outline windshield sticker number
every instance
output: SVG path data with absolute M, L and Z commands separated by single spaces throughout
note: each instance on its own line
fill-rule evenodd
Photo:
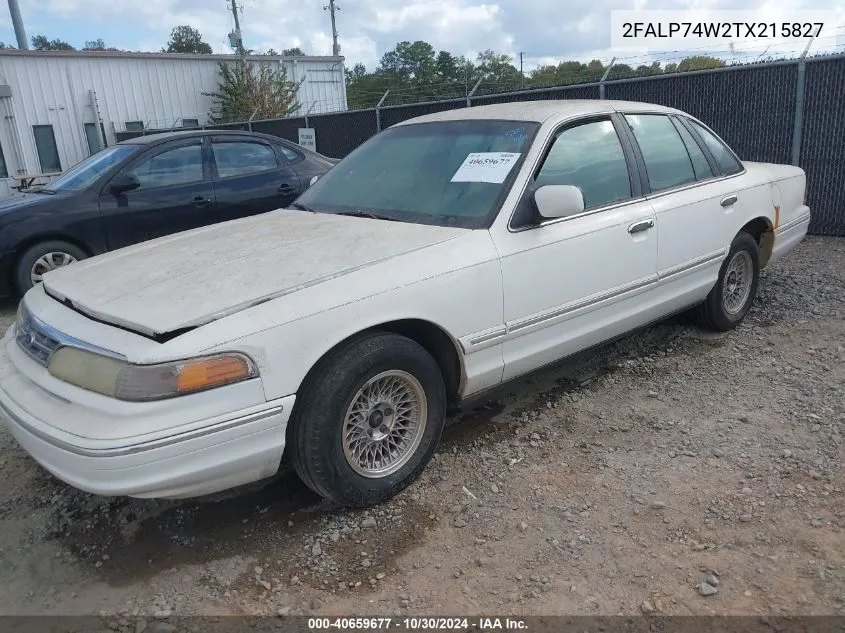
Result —
M 514 165 L 520 157 L 521 153 L 484 152 L 480 153 L 470 153 L 453 177 L 451 182 L 480 182 L 500 184 L 504 182 Z

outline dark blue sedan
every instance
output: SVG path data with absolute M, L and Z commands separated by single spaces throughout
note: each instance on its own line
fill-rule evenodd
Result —
M 177 232 L 286 207 L 308 187 L 314 177 L 322 175 L 338 162 L 280 138 L 256 133 L 206 130 L 168 133 L 141 137 L 111 146 L 81 162 L 47 186 L 0 201 L 0 296 L 28 291 L 48 271 L 94 255 Z

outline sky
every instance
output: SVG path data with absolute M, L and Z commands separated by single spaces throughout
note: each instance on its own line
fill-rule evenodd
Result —
M 610 47 L 610 9 L 639 9 L 738 8 L 733 0 L 490 0 L 337 0 L 337 23 L 347 68 L 360 61 L 372 70 L 382 55 L 401 41 L 427 40 L 438 50 L 471 55 L 488 48 L 514 56 L 524 51 L 525 71 L 542 64 L 571 59 L 586 61 L 595 58 L 607 63 L 615 53 Z M 19 0 L 28 37 L 44 33 L 49 39 L 60 38 L 79 48 L 88 40 L 102 38 L 107 45 L 129 50 L 158 51 L 166 43 L 171 28 L 184 23 L 198 28 L 215 52 L 230 53 L 227 37 L 235 22 L 225 0 Z M 243 9 L 240 15 L 245 46 L 258 51 L 299 47 L 309 54 L 330 55 L 332 46 L 329 13 L 322 8 L 329 0 L 238 0 Z M 790 9 L 836 10 L 837 37 L 822 37 L 813 47 L 819 51 L 845 50 L 845 3 L 841 0 L 748 0 L 741 8 L 758 10 L 762 20 L 774 10 L 788 13 Z M 649 54 L 645 49 L 621 54 L 631 66 L 651 60 L 678 61 L 684 53 Z M 766 45 L 755 42 L 740 43 L 739 49 L 752 57 L 760 54 L 799 49 L 803 46 L 793 41 L 766 50 Z M 5 1 L 0 4 L 0 41 L 13 44 L 15 39 Z

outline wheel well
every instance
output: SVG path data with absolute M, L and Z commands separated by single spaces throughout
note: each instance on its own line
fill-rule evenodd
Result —
M 447 392 L 447 405 L 455 405 L 459 400 L 459 395 L 462 379 L 462 367 L 456 343 L 444 330 L 428 321 L 416 319 L 405 319 L 380 324 L 358 332 L 339 342 L 326 352 L 312 367 L 304 378 L 303 383 L 308 381 L 316 367 L 334 350 L 353 339 L 375 332 L 387 332 L 400 335 L 415 341 L 430 353 L 438 365 L 442 373 Z
M 764 217 L 758 217 L 744 225 L 740 232 L 745 232 L 752 236 L 758 244 L 759 251 L 760 269 L 764 268 L 770 259 L 774 244 L 774 232 L 773 227 L 769 219 Z
M 428 351 L 436 361 L 442 372 L 447 392 L 448 401 L 450 405 L 456 404 L 459 398 L 462 376 L 462 368 L 458 350 L 454 341 L 444 330 L 428 321 L 415 319 L 408 319 L 383 324 L 371 329 L 387 331 L 404 336 L 416 342 Z
M 14 264 L 10 267 L 9 274 L 10 278 L 9 281 L 13 288 L 17 267 L 23 254 L 34 245 L 44 242 L 55 241 L 63 241 L 73 245 L 82 250 L 89 257 L 93 255 L 93 250 L 83 243 L 78 240 L 63 234 L 42 234 L 24 239 L 15 248 L 16 255 L 14 259 Z
M 83 243 L 78 240 L 63 234 L 56 233 L 54 234 L 49 233 L 29 237 L 18 243 L 14 249 L 15 253 L 14 262 L 9 271 L 9 281 L 14 288 L 14 283 L 17 267 L 23 254 L 33 246 L 42 242 L 57 241 L 63 241 L 73 245 L 82 250 L 89 257 L 93 255 L 93 250 Z

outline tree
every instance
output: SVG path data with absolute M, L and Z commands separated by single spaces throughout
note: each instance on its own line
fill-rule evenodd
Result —
M 453 82 L 457 80 L 459 74 L 463 76 L 463 69 L 459 67 L 459 59 L 455 57 L 447 51 L 440 51 L 437 56 L 435 63 L 437 78 L 444 82 Z
M 519 87 L 520 83 L 519 70 L 513 66 L 511 56 L 500 54 L 488 49 L 478 54 L 472 76 L 471 81 L 476 81 L 480 78 L 484 83 L 488 84 L 488 92 L 500 92 Z
M 530 84 L 537 86 L 546 86 L 563 85 L 594 82 L 599 80 L 603 74 L 605 68 L 599 60 L 592 60 L 588 65 L 575 61 L 560 62 L 557 66 L 546 65 L 533 70 L 530 75 Z
M 664 73 L 659 61 L 655 61 L 648 65 L 641 65 L 636 68 L 635 73 L 638 76 L 650 76 Z
M 119 49 L 112 47 L 106 47 L 104 42 L 102 38 L 95 39 L 97 40 L 86 41 L 84 47 L 81 49 L 84 51 L 118 51 Z
M 167 48 L 162 52 L 176 53 L 212 54 L 212 50 L 211 46 L 203 41 L 201 33 L 196 29 L 188 25 L 183 25 L 173 28 L 167 44 Z
M 282 53 L 283 56 L 305 56 L 305 54 L 300 47 L 292 47 L 294 48 L 284 49 Z
M 65 41 L 57 39 L 52 40 L 48 40 L 46 36 L 42 35 L 38 35 L 31 38 L 32 49 L 44 51 L 71 51 L 76 49 Z
M 301 107 L 296 98 L 297 85 L 287 80 L 287 74 L 284 66 L 264 62 L 257 64 L 239 59 L 232 63 L 219 62 L 218 88 L 214 93 L 202 93 L 212 98 L 213 102 L 210 118 L 213 123 L 222 123 L 246 121 L 253 117 L 260 119 L 281 118 L 293 113 Z
M 429 43 L 422 41 L 409 42 L 403 41 L 396 45 L 393 51 L 383 54 L 379 68 L 383 72 L 396 75 L 404 80 L 415 80 L 419 82 L 428 82 L 434 77 L 436 65 L 435 60 L 435 50 Z
M 702 55 L 696 55 L 684 59 L 678 64 L 677 71 L 680 72 L 717 68 L 725 66 L 725 62 L 722 60 L 712 56 Z
M 636 74 L 635 70 L 628 64 L 617 64 L 612 66 L 610 71 L 608 75 L 608 79 L 616 79 L 632 77 Z
M 0 41 L 0 50 L 5 49 L 12 49 L 12 50 L 16 49 L 16 47 L 12 45 L 8 45 L 4 42 Z
M 593 59 L 587 64 L 586 69 L 590 75 L 597 75 L 599 79 L 604 72 L 605 68 L 602 62 L 597 59 Z
M 381 72 L 368 73 L 365 66 L 358 62 L 353 68 L 346 70 L 347 98 L 348 106 L 353 109 L 372 107 L 376 105 L 384 93 L 391 87 L 390 78 Z M 393 86 L 394 92 L 397 87 Z

